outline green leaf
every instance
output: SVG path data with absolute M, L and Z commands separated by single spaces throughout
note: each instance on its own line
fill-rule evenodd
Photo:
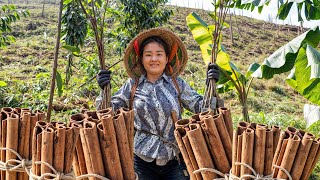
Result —
M 290 71 L 294 66 L 295 61 L 299 50 L 305 43 L 308 43 L 313 46 L 317 44 L 316 40 L 319 43 L 320 34 L 319 27 L 312 30 L 310 30 L 302 34 L 291 41 L 277 50 L 272 55 L 265 59 L 261 66 L 252 74 L 253 77 L 270 79 L 271 78 L 272 78 L 274 74 L 281 74 L 281 73 Z
M 70 52 L 79 54 L 80 52 L 80 48 L 76 46 L 66 45 L 65 45 L 61 47 L 69 51 Z
M 210 61 L 211 63 L 211 54 L 208 53 L 208 50 L 212 50 L 212 47 L 209 46 L 212 44 L 212 30 L 208 26 L 196 13 L 192 12 L 186 17 L 186 21 L 189 28 L 192 33 L 195 40 L 196 40 L 200 47 L 202 54 L 203 59 L 205 64 L 208 64 Z
M 7 83 L 3 81 L 0 81 L 0 87 L 4 87 L 7 86 Z
M 57 72 L 56 76 L 56 80 L 58 92 L 58 96 L 61 97 L 63 92 L 63 83 L 62 78 L 59 72 Z
M 316 50 L 316 49 L 309 45 L 307 45 L 306 52 L 308 63 L 307 67 L 310 67 L 311 65 L 311 72 L 310 79 L 316 78 L 320 78 L 320 52 Z
M 297 87 L 297 82 L 295 76 L 295 69 L 294 67 L 291 71 L 291 72 L 288 76 L 285 81 L 288 83 L 286 84 L 288 84 L 294 89 L 298 88 Z
M 295 71 L 296 85 L 297 83 L 296 89 L 300 94 L 313 103 L 320 105 L 320 78 L 316 78 L 310 79 L 311 73 L 311 66 L 308 66 L 308 59 L 307 55 L 306 50 L 305 48 L 301 48 L 298 54 L 295 66 Z
M 250 65 L 247 71 L 245 76 L 247 77 L 245 78 L 249 78 L 260 66 L 261 65 L 257 63 L 254 63 L 250 64 Z
M 279 19 L 284 20 L 286 19 L 290 11 L 293 4 L 293 2 L 286 2 L 285 4 L 281 5 L 278 11 L 278 15 Z

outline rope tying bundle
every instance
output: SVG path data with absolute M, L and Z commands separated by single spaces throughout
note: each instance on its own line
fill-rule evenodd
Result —
M 54 173 L 45 173 L 40 176 L 35 175 L 32 171 L 32 168 L 28 171 L 27 172 L 30 178 L 36 180 L 45 180 L 49 179 L 60 180 L 72 180 L 76 179 L 73 174 L 72 172 L 68 174 L 64 174 L 60 172 L 57 172 L 54 167 L 47 163 L 46 162 L 36 161 L 35 164 L 40 165 L 38 164 L 43 164 L 50 168 L 53 172 Z
M 273 173 L 269 175 L 265 176 L 256 173 L 256 172 L 251 166 L 245 163 L 242 163 L 236 162 L 235 165 L 241 166 L 241 165 L 246 167 L 252 171 L 253 175 L 246 174 L 241 176 L 242 177 L 238 177 L 232 174 L 231 169 L 230 172 L 230 180 L 242 180 L 246 178 L 251 178 L 257 180 L 283 180 L 285 179 L 281 179 L 273 178 Z M 277 168 L 281 170 L 286 173 L 287 177 L 288 175 L 289 180 L 292 180 L 292 178 L 289 172 L 285 169 L 279 166 L 274 165 L 274 168 Z
M 212 172 L 222 177 L 225 177 L 223 178 L 215 178 L 215 180 L 229 180 L 228 174 L 224 174 L 221 172 L 215 169 L 211 168 L 200 168 L 200 169 L 193 171 L 193 174 L 204 172 Z
M 14 150 L 9 148 L 0 148 L 0 151 L 9 151 L 13 153 L 17 156 L 18 159 L 12 159 L 5 161 L 7 162 L 1 162 L 0 160 L 0 170 L 7 171 L 24 172 L 31 168 L 32 163 L 31 163 L 32 161 L 24 159 Z

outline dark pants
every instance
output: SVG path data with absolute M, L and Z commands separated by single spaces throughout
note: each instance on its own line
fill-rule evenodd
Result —
M 189 176 L 187 172 L 186 166 L 182 159 L 182 157 L 179 165 L 179 162 L 175 159 L 169 161 L 166 165 L 162 166 L 158 166 L 155 161 L 151 162 L 147 162 L 135 155 L 134 158 L 134 168 L 136 173 L 138 174 L 139 180 L 190 180 Z

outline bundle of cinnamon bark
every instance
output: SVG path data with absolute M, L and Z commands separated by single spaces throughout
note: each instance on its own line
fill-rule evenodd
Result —
M 307 133 L 301 130 L 298 130 L 292 127 L 288 127 L 285 131 L 281 133 L 277 148 L 273 160 L 273 164 L 278 167 L 275 167 L 273 177 L 275 178 L 288 179 L 288 175 L 285 172 L 289 173 L 293 180 L 304 180 L 308 179 L 316 165 L 316 164 L 320 157 L 320 150 L 319 146 L 320 142 L 320 138 L 316 140 L 314 135 L 310 133 Z
M 254 173 L 247 167 L 245 165 L 252 167 L 259 177 L 268 177 L 272 176 L 272 160 L 274 156 L 276 150 L 280 135 L 281 131 L 280 127 L 276 126 L 269 127 L 265 125 L 261 124 L 252 123 L 240 122 L 237 127 L 233 135 L 232 156 L 232 168 L 231 175 L 238 177 L 243 177 Z M 246 179 L 251 179 L 249 178 L 243 178 Z
M 174 134 L 183 158 L 185 162 L 191 179 L 196 180 L 209 179 L 211 180 L 220 176 L 215 173 L 205 170 L 195 174 L 194 171 L 208 168 L 216 170 L 224 174 L 228 173 L 230 171 L 232 159 L 232 140 L 233 128 L 230 109 L 224 108 L 218 108 L 217 110 L 218 114 L 214 114 L 213 110 L 194 115 L 189 119 L 184 119 L 178 120 L 175 124 L 175 129 Z
M 29 176 L 33 179 L 37 179 L 40 177 L 50 179 L 50 175 L 46 176 L 45 174 L 51 174 L 56 175 L 50 167 L 51 166 L 59 173 L 65 175 L 69 175 L 69 177 L 72 177 L 72 156 L 75 150 L 75 146 L 79 136 L 79 131 L 80 129 L 78 125 L 73 126 L 69 127 L 63 122 L 52 122 L 48 123 L 43 121 L 38 121 L 35 126 L 33 130 L 32 139 L 32 175 Z
M 2 107 L 0 114 L 0 144 L 1 148 L 6 148 L 9 150 L 2 150 L 0 153 L 0 158 L 1 162 L 6 162 L 10 160 L 17 159 L 17 156 L 12 152 L 14 151 L 18 153 L 23 159 L 27 160 L 31 160 L 32 154 L 32 133 L 35 126 L 36 122 L 45 120 L 45 113 L 39 110 L 33 112 L 27 108 L 20 108 Z M 0 175 L 0 179 L 5 180 L 21 180 L 28 179 L 28 173 L 19 172 L 8 170 L 10 171 L 1 171 Z
M 134 127 L 134 117 L 133 110 L 130 110 L 123 108 L 114 113 L 111 108 L 98 111 L 85 111 L 79 114 L 75 114 L 70 117 L 70 122 L 71 126 L 78 125 L 80 126 L 80 138 L 76 146 L 76 150 L 73 156 L 73 165 L 76 177 L 88 174 L 94 174 L 109 178 L 114 180 L 119 179 L 131 180 L 135 179 L 135 175 L 133 165 L 133 149 Z M 88 179 L 98 179 L 92 177 Z

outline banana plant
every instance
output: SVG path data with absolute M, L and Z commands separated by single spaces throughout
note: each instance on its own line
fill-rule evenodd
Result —
M 304 97 L 313 103 L 320 105 L 320 53 L 317 47 L 320 43 L 320 33 L 319 26 L 306 32 L 295 38 L 288 43 L 283 46 L 276 51 L 270 56 L 266 58 L 262 64 L 252 75 L 255 77 L 268 79 L 272 78 L 275 74 L 279 74 L 291 71 L 289 75 L 286 80 L 287 83 Z
M 235 90 L 237 94 L 239 100 L 242 106 L 243 119 L 248 122 L 250 121 L 248 112 L 247 103 L 248 96 L 251 84 L 253 80 L 251 76 L 252 73 L 259 68 L 259 64 L 254 63 L 250 65 L 246 73 L 244 75 L 231 61 L 230 55 L 226 51 L 222 44 L 218 43 L 219 49 L 217 55 L 216 62 L 219 66 L 222 74 L 218 82 L 218 92 L 225 92 Z M 213 35 L 214 25 L 209 25 L 200 18 L 197 14 L 193 12 L 186 17 L 186 21 L 189 28 L 192 33 L 195 40 L 196 40 L 200 47 L 204 63 L 207 64 L 211 61 L 211 53 L 214 42 L 212 37 Z M 224 26 L 228 26 L 228 24 L 224 22 Z

